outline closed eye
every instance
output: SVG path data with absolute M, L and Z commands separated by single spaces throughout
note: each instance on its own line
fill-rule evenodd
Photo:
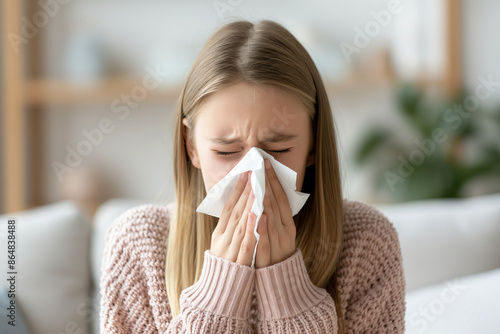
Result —
M 239 153 L 237 152 L 217 152 L 218 155 L 227 156 L 235 153 Z M 270 150 L 270 152 L 277 153 L 279 154 L 284 153 L 290 151 L 290 149 L 286 149 L 284 150 L 276 151 Z

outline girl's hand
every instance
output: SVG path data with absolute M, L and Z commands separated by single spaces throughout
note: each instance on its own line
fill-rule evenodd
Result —
M 260 236 L 259 242 L 257 246 L 257 250 L 255 262 L 255 268 L 261 268 L 273 265 L 286 259 L 295 253 L 296 248 L 295 244 L 296 230 L 288 199 L 269 161 L 265 159 L 266 166 L 265 170 L 266 180 L 266 190 L 264 198 L 264 212 L 261 217 L 257 230 Z
M 233 191 L 226 201 L 224 208 L 217 225 L 212 234 L 210 251 L 212 254 L 243 265 L 251 266 L 256 243 L 256 238 L 253 231 L 255 224 L 255 215 L 250 212 L 252 206 L 255 198 L 250 183 L 250 172 L 246 172 L 241 174 Z

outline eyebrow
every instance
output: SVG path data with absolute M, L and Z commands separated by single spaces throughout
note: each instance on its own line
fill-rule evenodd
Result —
M 261 142 L 284 142 L 298 137 L 298 135 L 286 134 L 278 133 L 274 133 L 274 134 L 263 139 Z M 210 138 L 209 140 L 214 143 L 224 145 L 229 145 L 237 142 L 241 142 L 241 138 L 233 138 L 222 137 L 218 138 Z

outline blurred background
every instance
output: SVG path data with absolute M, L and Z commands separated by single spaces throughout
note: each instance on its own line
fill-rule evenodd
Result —
M 135 197 L 166 202 L 173 201 L 172 156 L 173 113 L 181 86 L 195 57 L 210 34 L 225 23 L 238 18 L 253 20 L 268 18 L 282 23 L 303 43 L 314 59 L 327 86 L 338 131 L 345 197 L 374 203 L 445 197 L 464 197 L 500 191 L 500 86 L 493 84 L 500 79 L 500 45 L 491 41 L 488 31 L 496 31 L 499 6 L 495 1 L 455 1 L 435 0 L 413 1 L 329 1 L 296 2 L 233 1 L 189 1 L 173 5 L 164 1 L 151 1 L 138 5 L 135 1 L 56 0 L 39 3 L 34 1 L 13 2 L 5 1 L 2 10 L 2 177 L 1 211 L 9 212 L 69 198 L 87 202 L 90 211 L 109 197 Z M 151 71 L 157 74 L 148 89 L 143 82 Z M 463 115 L 453 108 L 454 104 L 465 106 Z M 436 128 L 439 135 L 439 141 L 432 137 Z M 485 80 L 493 83 L 483 88 Z
M 293 33 L 311 54 L 327 87 L 338 136 L 344 198 L 368 202 L 388 210 L 391 204 L 439 200 L 462 200 L 500 194 L 500 44 L 494 31 L 500 31 L 500 2 L 492 0 L 370 0 L 332 1 L 192 0 L 183 2 L 114 0 L 53 0 L 29 1 L 2 0 L 0 35 L 1 82 L 0 213 L 20 212 L 58 203 L 74 203 L 91 218 L 105 202 L 120 199 L 163 204 L 174 201 L 172 170 L 172 146 L 174 111 L 181 87 L 195 58 L 210 34 L 226 23 L 240 18 L 249 20 L 272 19 L 282 24 Z M 425 283 L 433 283 L 472 272 L 453 272 Z M 494 227 L 500 225 L 499 211 L 489 217 Z M 481 270 L 496 268 L 500 263 L 492 261 Z M 494 249 L 489 247 L 480 257 L 487 257 Z M 492 206 L 500 207 L 498 196 Z M 108 224 L 115 216 L 104 217 Z

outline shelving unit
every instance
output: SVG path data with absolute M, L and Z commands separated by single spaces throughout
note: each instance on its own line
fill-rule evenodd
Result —
M 7 38 L 1 38 L 4 42 L 2 49 L 3 55 L 2 74 L 2 99 L 3 129 L 2 133 L 3 155 L 3 167 L 2 188 L 4 200 L 2 211 L 6 212 L 17 211 L 26 208 L 27 186 L 25 176 L 26 172 L 25 155 L 25 125 L 23 116 L 24 96 L 24 88 L 22 66 L 22 53 L 18 55 L 15 50 L 7 41 Z M 20 29 L 21 7 L 21 3 L 17 1 L 2 0 L 1 5 L 1 16 L 2 32 L 4 35 L 9 34 L 21 35 Z
M 84 86 L 62 80 L 43 80 L 45 79 L 31 80 L 26 83 L 26 103 L 31 106 L 56 105 L 61 105 L 84 104 L 90 102 L 110 102 L 124 93 L 129 92 L 136 86 L 143 86 L 140 79 L 129 77 L 116 77 L 114 78 L 108 78 L 87 86 Z M 148 91 L 147 101 L 175 100 L 180 92 L 180 87 L 177 85 L 159 87 L 154 90 Z
M 41 200 L 43 196 L 41 166 L 43 155 L 43 136 L 41 127 L 44 106 L 59 105 L 68 106 L 99 102 L 102 103 L 111 102 L 123 93 L 128 92 L 141 83 L 140 78 L 122 77 L 112 77 L 101 80 L 95 85 L 85 87 L 63 80 L 51 80 L 41 77 L 41 59 L 32 56 L 42 54 L 38 51 L 44 47 L 38 37 L 29 40 L 28 46 L 21 44 L 19 55 L 10 45 L 7 38 L 3 38 L 2 90 L 3 126 L 2 137 L 4 170 L 1 183 L 4 201 L 0 212 L 11 212 L 20 211 L 43 204 Z M 446 73 L 442 80 L 421 79 L 421 85 L 444 85 L 445 91 L 450 95 L 455 94 L 461 87 L 460 30 L 460 2 L 456 0 L 446 0 L 447 12 L 447 65 Z M 21 17 L 30 17 L 39 9 L 36 1 L 1 0 L 0 16 L 3 34 L 11 33 L 21 36 Z M 179 86 L 160 87 L 148 92 L 147 101 L 177 100 L 180 90 Z M 333 91 L 350 90 L 359 87 L 360 82 L 326 82 L 327 88 Z M 391 82 L 381 83 L 376 79 L 367 85 L 387 85 Z M 23 68 L 24 57 L 31 57 L 27 62 L 29 69 Z

